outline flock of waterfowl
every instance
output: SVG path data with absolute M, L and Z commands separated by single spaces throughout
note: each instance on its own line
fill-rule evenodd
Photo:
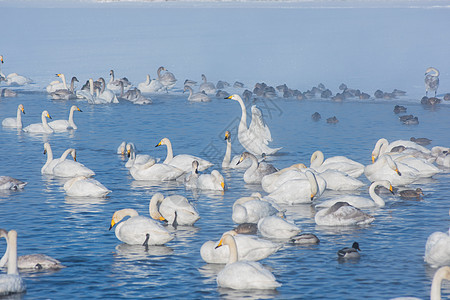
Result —
M 317 210 L 314 219 L 317 225 L 330 226 L 358 226 L 372 223 L 376 218 L 363 210 L 369 207 L 382 208 L 386 202 L 376 191 L 388 191 L 406 199 L 418 199 L 425 196 L 420 188 L 409 190 L 408 185 L 442 172 L 447 172 L 450 167 L 450 148 L 438 146 L 429 149 L 419 144 L 430 142 L 423 138 L 389 142 L 381 137 L 375 145 L 372 154 L 372 164 L 366 166 L 344 156 L 325 157 L 321 150 L 312 153 L 309 168 L 301 162 L 280 170 L 265 161 L 266 155 L 272 155 L 281 149 L 268 146 L 272 139 L 270 129 L 264 122 L 261 111 L 255 106 L 251 107 L 251 122 L 248 126 L 245 100 L 254 95 L 265 97 L 276 95 L 275 89 L 264 84 L 257 84 L 252 92 L 246 90 L 240 95 L 217 91 L 217 87 L 203 76 L 198 94 L 192 90 L 197 83 L 191 80 L 184 81 L 184 90 L 189 92 L 188 101 L 207 102 L 210 95 L 216 94 L 237 102 L 242 107 L 237 139 L 246 151 L 239 156 L 231 157 L 231 133 L 225 132 L 226 147 L 221 169 L 244 168 L 243 181 L 248 184 L 260 185 L 266 194 L 256 193 L 237 199 L 233 205 L 231 219 L 239 226 L 224 233 L 218 241 L 206 241 L 198 252 L 206 263 L 227 264 L 217 276 L 217 286 L 235 289 L 275 289 L 281 285 L 270 271 L 257 262 L 280 250 L 284 243 L 316 244 L 320 241 L 313 233 L 305 234 L 298 225 L 286 219 L 284 206 L 314 203 Z M 192 226 L 201 218 L 198 212 L 185 196 L 156 193 L 150 198 L 149 215 L 141 215 L 134 209 L 125 207 L 115 212 L 111 218 L 110 230 L 114 228 L 116 237 L 124 243 L 146 247 L 166 244 L 175 238 L 166 226 Z M 219 170 L 205 171 L 214 164 L 191 154 L 174 154 L 174 149 L 180 151 L 181 145 L 173 145 L 168 138 L 163 138 L 155 147 L 167 146 L 167 156 L 163 161 L 144 154 L 138 154 L 134 143 L 122 142 L 116 152 L 129 158 L 125 165 L 134 179 L 160 182 L 174 180 L 184 183 L 187 189 L 226 192 L 227 184 Z M 152 100 L 141 93 L 166 93 L 174 87 L 177 80 L 173 74 L 161 66 L 157 71 L 158 79 L 148 78 L 134 89 L 127 78 L 116 79 L 112 69 L 110 81 L 89 79 L 81 90 L 75 92 L 74 83 L 79 80 L 73 76 L 69 89 L 63 74 L 56 74 L 62 81 L 51 82 L 46 89 L 52 99 L 83 99 L 92 104 L 116 103 L 120 100 L 127 100 L 137 104 L 149 104 Z M 76 160 L 76 149 L 68 149 L 58 158 L 54 158 L 50 144 L 46 142 L 43 146 L 47 159 L 40 173 L 67 179 L 63 186 L 67 195 L 82 197 L 104 197 L 111 191 L 93 178 L 96 173 Z M 23 268 L 63 268 L 59 261 L 42 254 L 17 258 L 17 231 L 0 229 L 0 236 L 7 240 L 7 249 L 0 262 L 0 267 L 7 266 L 7 274 L 0 275 L 0 295 L 25 292 L 25 285 L 17 270 Z M 450 279 L 450 238 L 448 233 L 436 232 L 431 235 L 426 243 L 425 261 L 434 267 L 443 267 L 436 273 L 431 292 L 432 300 L 439 296 L 441 278 Z M 74 111 L 82 111 L 75 104 L 70 108 L 68 120 L 46 121 L 52 118 L 47 110 L 42 111 L 41 122 L 23 127 L 21 120 L 26 108 L 19 104 L 16 118 L 5 118 L 1 126 L 15 128 L 31 133 L 51 134 L 56 131 L 76 130 Z M 437 92 L 439 71 L 430 67 L 425 80 L 427 92 Z M 351 247 L 336 251 L 339 259 L 359 259 L 359 245 L 356 241 Z M 20 190 L 27 183 L 3 175 L 0 179 L 0 188 Z M 29 83 L 29 79 L 14 73 L 6 76 L 0 71 L 0 77 L 9 85 L 21 85 Z M 351 195 L 352 191 L 363 189 L 366 184 L 357 178 L 364 174 L 372 183 L 369 188 L 370 198 Z M 321 202 L 321 196 L 327 190 L 348 191 L 348 195 Z M 342 84 L 340 97 L 366 97 L 364 93 L 349 89 Z M 276 88 L 285 95 L 308 95 L 317 92 L 297 93 L 284 85 Z M 224 89 L 230 84 L 220 81 L 220 87 Z M 243 88 L 243 84 L 236 82 L 234 88 Z M 317 90 L 322 93 L 327 90 L 320 86 Z M 318 112 L 312 119 L 320 119 Z M 396 106 L 394 111 L 405 111 Z

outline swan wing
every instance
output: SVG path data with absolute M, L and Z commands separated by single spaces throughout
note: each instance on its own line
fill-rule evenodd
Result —
M 261 110 L 254 105 L 251 108 L 252 114 L 252 118 L 248 131 L 249 136 L 253 136 L 253 137 L 261 140 L 267 145 L 269 141 L 270 143 L 272 140 L 270 130 L 266 124 L 264 122 Z

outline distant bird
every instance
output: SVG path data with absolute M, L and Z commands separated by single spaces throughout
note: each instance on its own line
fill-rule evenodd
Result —
M 421 188 L 417 188 L 414 190 L 404 190 L 399 192 L 401 198 L 405 198 L 408 199 L 413 198 L 420 199 L 424 194 Z
M 354 242 L 351 248 L 345 248 L 341 249 L 337 252 L 338 256 L 338 258 L 343 259 L 359 258 L 360 256 L 358 250 L 361 251 L 360 247 L 359 249 L 359 244 L 356 242 Z
M 411 141 L 423 146 L 429 145 L 429 144 L 433 141 L 427 138 L 419 138 L 411 137 L 410 140 Z
M 339 121 L 334 115 L 333 117 L 327 118 L 327 123 L 334 124 L 338 123 Z
M 319 244 L 320 242 L 320 241 L 316 235 L 308 233 L 304 233 L 293 237 L 290 241 L 295 244 L 309 245 L 314 244 Z
M 163 86 L 166 91 L 167 93 L 168 91 L 168 90 L 174 87 L 176 83 L 177 79 L 175 78 L 174 74 L 168 71 L 165 67 L 162 66 L 157 69 L 158 79 Z M 165 73 L 161 74 L 161 71 L 166 71 Z
M 438 86 L 439 88 L 439 72 L 436 68 L 432 67 L 430 67 L 426 70 L 425 75 L 425 80 L 424 78 L 426 89 L 426 96 L 428 96 L 428 91 L 434 91 L 435 95 L 434 96 L 436 97 Z
M 317 121 L 318 121 L 322 118 L 321 117 L 320 113 L 316 112 L 311 115 L 312 120 Z
M 407 109 L 406 107 L 399 105 L 395 105 L 394 110 L 393 109 L 394 113 L 398 114 L 399 113 L 406 113 Z

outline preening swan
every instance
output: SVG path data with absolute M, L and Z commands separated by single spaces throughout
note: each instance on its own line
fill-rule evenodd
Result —
M 154 159 L 144 164 L 140 165 L 135 163 L 130 169 L 130 173 L 135 180 L 163 181 L 171 180 L 175 180 L 181 176 L 186 172 L 176 167 L 164 163 L 160 164 L 161 163 L 156 163 Z
M 68 129 L 72 129 L 76 130 L 78 128 L 74 122 L 73 115 L 75 110 L 76 111 L 83 112 L 80 108 L 75 105 L 74 105 L 70 108 L 68 120 L 56 120 L 48 123 L 49 126 L 55 131 L 67 131 Z
M 51 118 L 51 117 L 48 112 L 49 111 L 44 110 L 41 115 L 41 123 L 37 123 L 31 124 L 24 128 L 23 130 L 24 132 L 35 133 L 52 133 L 54 132 L 52 128 L 48 125 L 46 118 L 52 119 Z
M 429 91 L 433 92 L 433 90 L 435 94 L 434 97 L 436 97 L 438 86 L 439 88 L 439 77 L 440 73 L 437 69 L 433 67 L 428 67 L 425 73 L 425 80 L 424 78 L 426 89 L 426 96 L 427 96 Z
M 200 219 L 200 217 L 197 211 L 193 205 L 184 197 L 180 195 L 172 195 L 165 197 L 162 193 L 157 193 L 152 196 L 149 206 L 149 212 L 152 219 L 159 220 L 164 220 L 175 227 L 179 225 L 182 226 L 186 225 L 190 226 Z
M 337 251 L 338 258 L 343 259 L 353 259 L 361 257 L 358 251 L 361 251 L 357 242 L 354 242 L 351 248 L 346 247 L 341 249 Z
M 403 146 L 407 149 L 401 153 L 405 154 L 409 154 L 418 157 L 426 158 L 431 155 L 431 151 L 428 149 L 414 142 L 406 140 L 397 140 L 390 143 L 384 138 L 380 138 L 376 143 L 372 152 L 372 162 L 375 162 L 376 159 L 383 154 L 390 152 L 395 148 L 399 146 Z
M 320 173 L 326 170 L 335 170 L 340 171 L 348 175 L 356 178 L 362 175 L 364 171 L 364 165 L 363 165 L 344 156 L 336 156 L 328 158 L 324 161 L 324 156 L 322 152 L 318 150 L 313 153 L 311 157 L 311 162 L 310 167 Z
M 378 159 L 374 164 L 368 165 L 364 168 L 364 173 L 367 178 L 372 181 L 383 180 L 388 180 L 392 185 L 397 186 L 406 185 L 411 183 L 415 181 L 420 177 L 418 170 L 400 162 L 396 162 L 392 159 L 390 155 L 385 154 L 378 158 Z
M 69 89 L 58 89 L 55 91 L 50 93 L 52 99 L 57 100 L 65 100 L 76 99 L 77 97 L 75 93 L 75 88 L 74 86 L 75 82 L 78 82 L 78 79 L 76 77 L 72 77 L 70 87 Z
M 222 238 L 222 242 L 217 247 L 224 245 L 228 246 L 230 250 L 230 253 L 228 262 L 224 269 L 217 275 L 217 283 L 219 287 L 235 289 L 275 289 L 281 286 L 276 280 L 272 273 L 266 269 L 260 264 L 256 262 L 244 261 L 238 261 L 238 250 L 235 239 L 232 235 L 227 234 Z
M 6 79 L 5 81 L 7 85 L 17 86 L 21 86 L 27 84 L 32 83 L 32 80 L 24 76 L 22 76 L 16 73 L 12 73 L 7 76 L 1 72 L 1 66 L 4 62 L 3 57 L 4 56 L 0 55 L 0 77 L 4 77 Z
M 355 190 L 360 188 L 366 185 L 361 181 L 343 172 L 335 170 L 329 169 L 324 171 L 319 174 L 321 178 L 322 178 L 326 181 L 326 185 L 327 189 L 332 190 L 340 191 L 349 190 Z
M 263 200 L 260 193 L 254 193 L 248 197 L 242 197 L 235 201 L 233 205 L 232 219 L 235 223 L 239 224 L 246 223 L 257 223 L 262 218 L 273 215 L 283 215 L 283 213 L 273 206 L 270 202 Z
M 292 179 L 306 179 L 306 175 L 304 174 L 306 170 L 306 166 L 300 162 L 299 164 L 295 164 L 273 173 L 264 176 L 261 181 L 261 184 L 264 190 L 268 193 L 272 192 L 285 182 Z
M 162 245 L 170 241 L 174 238 L 170 232 L 157 222 L 145 216 L 140 216 L 136 210 L 132 209 L 124 209 L 114 212 L 109 230 L 111 230 L 116 223 L 115 233 L 116 237 L 121 241 L 127 244 L 134 245 L 143 245 L 147 246 L 154 245 Z M 122 220 L 129 215 L 130 219 Z
M 71 150 L 70 151 L 71 156 L 72 154 L 73 160 L 67 160 L 63 159 L 63 156 L 60 158 L 59 162 L 54 165 L 53 170 L 53 175 L 60 177 L 77 177 L 79 176 L 90 177 L 95 175 L 95 172 L 77 161 L 76 160 L 76 149 L 69 149 L 65 151 Z M 66 151 L 65 153 L 62 155 L 66 154 Z
M 225 99 L 231 99 L 236 101 L 240 104 L 241 108 L 242 114 L 240 122 L 238 129 L 238 137 L 239 141 L 244 148 L 249 152 L 255 155 L 260 155 L 264 154 L 269 155 L 274 154 L 282 148 L 272 148 L 268 147 L 268 143 L 272 141 L 270 130 L 263 120 L 261 111 L 255 106 L 252 106 L 252 119 L 249 127 L 247 127 L 247 113 L 245 105 L 241 97 L 237 94 L 233 94 Z
M 155 161 L 150 155 L 142 154 L 138 154 L 138 155 L 134 152 L 136 152 L 135 148 L 134 143 L 128 143 L 126 146 L 126 152 L 129 159 L 125 165 L 125 167 L 130 168 L 134 166 L 135 164 L 138 165 L 142 165 L 152 160 Z
M 94 103 L 94 82 L 92 78 L 91 77 L 88 81 L 88 89 L 83 89 L 76 91 L 76 97 L 80 99 L 85 99 L 90 103 Z
M 23 189 L 27 182 L 22 181 L 9 176 L 0 176 L 0 190 L 16 190 Z
M 372 223 L 375 219 L 374 217 L 361 211 L 360 209 L 356 208 L 345 202 L 338 202 L 329 208 L 325 208 L 316 213 L 315 217 L 315 221 L 317 225 L 331 226 L 343 226 L 364 225 Z
M 93 104 L 98 104 L 115 103 L 119 103 L 117 97 L 112 90 L 106 88 L 106 84 L 104 78 L 101 77 L 98 79 L 101 83 L 101 87 L 100 91 L 96 97 L 94 97 L 93 102 L 94 100 Z
M 260 184 L 263 177 L 267 175 L 278 171 L 273 165 L 263 162 L 258 162 L 257 158 L 252 154 L 248 152 L 244 152 L 239 159 L 238 164 L 239 164 L 245 160 L 251 160 L 251 165 L 245 172 L 243 176 L 244 181 L 249 184 Z
M 185 184 L 187 188 L 194 189 L 207 190 L 224 191 L 225 187 L 225 183 L 224 178 L 217 170 L 213 170 L 210 174 L 198 174 L 198 163 L 196 160 L 192 162 L 192 170 L 191 174 L 187 174 L 185 178 Z
M 193 91 L 192 87 L 188 86 L 185 86 L 183 92 L 188 91 L 189 91 L 189 93 L 188 100 L 192 102 L 210 102 L 211 100 L 208 95 L 203 92 L 195 93 Z
M 222 168 L 243 169 L 247 169 L 251 166 L 252 162 L 249 158 L 249 160 L 245 160 L 238 164 L 240 157 L 240 155 L 235 155 L 232 160 L 231 157 L 231 133 L 228 131 L 225 132 L 225 137 L 226 143 L 227 145 L 225 155 L 222 164 Z
M 200 86 L 199 89 L 201 92 L 205 92 L 207 94 L 215 94 L 216 92 L 216 88 L 213 82 L 208 82 L 206 76 L 203 74 L 201 75 L 203 82 Z
M 435 232 L 430 235 L 427 240 L 425 248 L 425 253 L 424 260 L 434 268 L 441 266 L 450 265 L 450 229 L 449 232 Z
M 147 80 L 138 84 L 138 88 L 141 92 L 146 93 L 160 92 L 162 91 L 164 87 L 163 86 L 158 79 L 150 79 L 150 75 L 147 75 L 146 79 Z
M 7 274 L 0 274 L 0 296 L 4 296 L 12 294 L 21 293 L 26 292 L 26 287 L 25 283 L 22 278 L 19 274 L 17 264 L 17 233 L 14 229 L 6 233 L 6 231 L 0 228 L 0 236 L 5 237 L 7 241 L 8 246 L 7 247 L 8 259 L 7 257 L 8 265 L 8 269 Z
M 24 108 L 23 104 L 19 104 L 18 106 L 16 118 L 5 118 L 2 122 L 2 126 L 6 127 L 17 128 L 22 128 L 22 113 L 25 114 Z
M 79 176 L 71 179 L 66 182 L 63 187 L 65 191 L 68 196 L 85 197 L 104 197 L 112 191 L 108 189 L 102 184 L 98 181 L 92 178 L 88 178 L 84 176 Z
M 121 87 L 121 83 L 123 84 L 123 88 L 127 89 L 131 87 L 131 84 L 128 79 L 124 77 L 120 79 L 115 79 L 113 70 L 110 70 L 110 76 L 111 76 L 110 80 L 107 85 L 107 88 L 113 91 L 120 91 Z
M 175 85 L 177 80 L 174 75 L 174 74 L 170 72 L 162 66 L 160 67 L 159 67 L 157 71 L 158 77 L 159 82 L 162 84 L 165 91 L 168 92 L 168 90 L 173 88 Z M 166 71 L 165 73 L 161 74 L 162 71 Z
M 258 231 L 263 237 L 277 239 L 289 239 L 295 236 L 302 231 L 301 229 L 293 223 L 288 221 L 285 219 L 275 215 L 262 218 L 258 221 Z

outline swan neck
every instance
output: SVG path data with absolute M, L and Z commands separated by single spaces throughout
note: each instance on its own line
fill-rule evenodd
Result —
M 173 151 L 172 146 L 170 141 L 169 140 L 166 144 L 167 148 L 167 155 L 165 160 L 164 163 L 167 164 L 173 159 Z
M 376 205 L 380 207 L 384 207 L 385 206 L 385 202 L 380 196 L 376 194 L 375 189 L 378 184 L 374 183 L 370 186 L 369 190 L 369 194 Z
M 433 300 L 440 300 L 441 298 L 441 285 L 444 275 L 445 271 L 446 273 L 445 267 L 437 270 L 433 278 L 431 288 L 430 295 L 430 299 Z
M 310 164 L 311 167 L 314 168 L 320 167 L 323 164 L 324 160 L 324 156 L 323 152 L 319 151 L 316 151 L 312 154 Z
M 67 86 L 66 79 L 64 74 L 61 74 L 61 78 L 63 85 L 66 90 L 70 90 L 69 89 Z
M 73 117 L 75 109 L 77 108 L 73 107 L 70 109 L 68 121 L 70 126 L 75 129 L 76 129 L 76 125 L 75 125 Z
M 110 82 L 108 83 L 112 83 L 114 80 L 114 73 L 111 69 L 111 73 L 110 71 L 111 75 Z
M 231 157 L 231 143 L 228 138 L 226 141 L 226 143 L 227 143 L 225 155 L 222 163 L 222 167 L 228 167 L 230 163 Z
M 0 260 L 0 268 L 2 268 L 6 266 L 8 260 L 9 250 L 9 244 L 7 236 L 7 233 L 5 236 L 1 235 L 6 239 L 7 243 L 7 244 L 5 252 L 3 256 Z
M 228 264 L 230 264 L 238 261 L 238 251 L 236 242 L 234 238 L 235 237 L 230 236 L 231 238 L 228 242 L 227 244 L 229 248 L 229 253 L 230 251 L 229 257 Z
M 238 126 L 245 126 L 245 129 L 247 129 L 247 114 L 245 105 L 242 99 L 238 98 L 237 100 L 239 103 L 240 104 L 242 113 L 241 118 L 240 125 Z
M 312 172 L 306 172 L 306 175 L 309 181 L 311 189 L 311 194 L 315 196 L 318 192 L 318 185 L 317 180 L 315 176 Z
M 49 144 L 47 148 L 46 146 L 45 148 L 47 155 L 47 159 L 46 164 L 50 163 L 53 159 L 53 155 L 52 150 Z
M 151 217 L 152 218 L 158 220 L 162 217 L 159 211 L 159 205 L 163 200 L 164 198 L 157 194 L 156 194 L 151 198 L 149 206 L 149 213 Z
M 17 114 L 16 121 L 17 127 L 22 127 L 22 112 L 20 108 L 17 109 Z
M 72 78 L 71 82 L 70 91 L 73 95 L 74 92 L 74 88 L 75 78 Z
M 90 93 L 93 97 L 94 93 L 94 85 L 92 77 L 90 80 L 89 78 L 89 86 Z
M 8 269 L 7 274 L 10 275 L 17 275 L 19 274 L 17 266 L 17 232 L 13 230 L 11 230 L 8 234 L 8 240 L 7 238 L 8 246 L 8 261 L 7 266 L 8 264 Z
M 163 68 L 161 67 L 159 67 L 157 71 L 158 79 L 161 80 L 161 72 Z
M 51 129 L 51 128 L 48 124 L 46 117 L 46 114 L 42 113 L 41 118 L 42 124 L 44 129 L 48 131 L 53 131 L 53 129 Z
M 61 156 L 59 160 L 62 161 L 66 160 L 67 156 L 71 153 L 73 149 L 69 148 L 70 149 L 65 150 L 63 154 Z
M 150 84 L 150 75 L 148 75 L 146 76 L 146 80 L 145 84 L 148 85 Z

